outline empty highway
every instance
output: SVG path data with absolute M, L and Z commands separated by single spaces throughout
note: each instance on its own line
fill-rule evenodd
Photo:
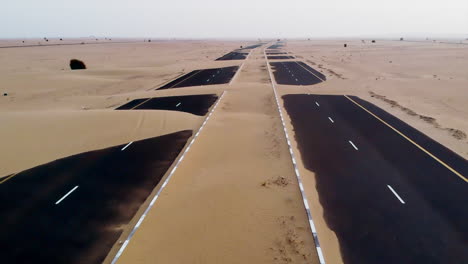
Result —
M 166 89 L 187 87 L 194 86 L 208 85 L 219 84 L 224 84 L 229 83 L 236 73 L 239 68 L 238 66 L 233 66 L 229 67 L 219 68 L 210 69 L 196 70 L 182 76 L 176 79 L 157 89 L 158 90 Z
M 128 103 L 117 108 L 116 110 L 163 110 L 180 111 L 202 116 L 206 114 L 211 106 L 215 103 L 218 98 L 218 96 L 214 94 L 207 94 L 205 95 L 193 95 L 177 96 L 161 97 L 147 98 L 137 99 L 133 100 Z
M 304 166 L 315 173 L 320 202 L 324 209 L 325 219 L 338 238 L 345 263 L 353 264 L 398 263 L 468 263 L 468 186 L 466 176 L 468 172 L 468 165 L 466 160 L 379 108 L 357 97 L 297 94 L 283 96 L 284 106 L 292 121 L 298 146 Z
M 291 85 L 313 85 L 321 82 L 326 80 L 326 76 L 321 73 L 306 64 L 302 62 L 290 61 L 285 62 L 270 62 L 270 64 L 273 68 L 273 72 L 275 79 L 278 84 Z

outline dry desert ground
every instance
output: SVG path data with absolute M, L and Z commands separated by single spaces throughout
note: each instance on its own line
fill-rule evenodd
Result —
M 90 44 L 8 48 L 1 47 L 26 45 L 20 40 L 0 41 L 0 146 L 0 177 L 10 175 L 60 158 L 187 129 L 197 131 L 206 118 L 183 112 L 158 110 L 114 111 L 116 107 L 138 98 L 211 93 L 223 96 L 213 114 L 119 259 L 120 263 L 319 263 L 276 103 L 264 54 L 265 45 L 251 50 L 247 60 L 215 61 L 218 57 L 253 41 L 180 40 L 142 42 L 138 40 L 114 40 L 99 44 L 86 40 L 66 40 L 70 44 L 86 41 Z M 297 93 L 356 95 L 389 112 L 466 159 L 468 155 L 468 44 L 379 40 L 374 44 L 357 40 L 289 40 L 282 49 L 326 75 L 328 81 L 308 86 L 277 85 L 278 96 Z M 314 173 L 308 170 L 299 161 L 299 166 L 326 263 L 342 263 L 338 239 L 325 220 L 315 185 Z M 154 89 L 192 70 L 225 66 L 242 66 L 230 84 L 161 90 Z M 158 186 L 130 223 L 122 228 L 120 241 L 124 241 L 160 186 Z M 73 58 L 83 60 L 89 69 L 71 72 L 68 63 Z M 110 263 L 122 243 L 117 242 L 104 262 Z M 294 152 L 300 155 L 293 134 L 289 134 Z M 284 110 L 287 131 L 294 133 L 289 118 Z M 44 40 L 27 40 L 36 44 Z M 48 44 L 61 42 L 49 39 Z

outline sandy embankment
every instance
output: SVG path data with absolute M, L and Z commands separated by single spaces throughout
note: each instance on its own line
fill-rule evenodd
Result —
M 0 49 L 0 78 L 2 82 L 0 92 L 9 94 L 0 98 L 0 121 L 2 125 L 0 136 L 2 166 L 0 166 L 0 177 L 23 170 L 66 156 L 146 138 L 153 137 L 183 129 L 198 129 L 203 118 L 184 113 L 161 111 L 113 111 L 114 108 L 135 98 L 177 94 L 181 94 L 179 90 L 147 92 L 162 83 L 196 68 L 213 65 L 213 60 L 241 44 L 234 42 L 164 42 L 97 45 L 82 45 Z M 71 58 L 82 59 L 89 68 L 83 71 L 70 71 L 68 63 Z M 207 89 L 207 93 L 216 93 L 218 89 Z M 10 43 L 7 41 L 0 41 L 0 47 Z

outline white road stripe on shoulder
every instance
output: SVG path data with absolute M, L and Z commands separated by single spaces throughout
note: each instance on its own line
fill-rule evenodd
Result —
M 264 53 L 266 60 L 267 67 L 269 74 L 273 91 L 274 91 L 275 99 L 277 104 L 277 108 L 279 113 L 286 139 L 294 169 L 303 201 L 304 207 L 306 209 L 306 213 L 308 218 L 310 227 L 316 248 L 320 264 L 324 264 L 326 263 L 324 258 L 318 237 L 316 229 L 314 224 L 309 206 L 305 192 L 303 187 L 301 178 L 293 151 L 291 142 L 288 136 L 284 118 L 281 109 L 276 88 L 276 82 L 273 75 L 268 59 L 266 55 L 266 49 L 264 49 Z
M 118 251 L 113 259 L 112 258 L 111 264 L 115 264 L 118 260 L 134 235 L 142 222 L 152 207 L 171 178 L 192 145 L 197 137 L 204 127 L 210 115 L 215 111 L 226 92 L 224 91 L 210 112 L 210 113 L 189 144 L 180 158 L 176 161 L 174 166 L 165 180 L 161 187 L 153 198 L 148 206 L 143 213 L 138 222 L 133 228 L 127 238 Z
M 57 205 L 61 202 L 67 197 L 74 191 L 79 187 L 78 185 L 76 186 L 61 198 L 54 204 Z
M 355 144 L 351 141 L 349 140 L 348 142 L 352 145 L 355 150 L 359 150 L 358 149 Z
M 387 185 L 387 186 L 398 199 L 402 204 L 405 204 L 405 202 L 396 192 L 390 185 Z
M 124 150 L 133 143 L 133 141 L 129 143 L 120 150 L 122 151 Z

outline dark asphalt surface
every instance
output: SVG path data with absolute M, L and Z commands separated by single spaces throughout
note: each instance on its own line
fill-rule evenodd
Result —
M 117 108 L 116 110 L 160 110 L 165 110 L 180 111 L 202 116 L 206 114 L 211 106 L 215 103 L 218 98 L 218 96 L 214 94 L 207 94 L 205 95 L 192 95 L 180 96 L 160 97 L 150 98 L 136 99 L 124 105 Z
M 275 55 L 288 54 L 288 52 L 274 51 L 267 51 L 266 54 L 269 55 Z
M 275 44 L 270 46 L 269 45 L 268 49 L 278 49 L 284 46 L 282 45 L 284 44 Z
M 275 79 L 278 84 L 293 85 L 313 85 L 322 82 L 322 80 L 326 80 L 325 76 L 311 67 L 301 62 L 291 62 L 270 62 L 270 64 L 273 68 L 273 72 Z
M 124 145 L 83 153 L 58 160 L 21 172 L 0 185 L 0 241 L 1 263 L 101 263 L 122 232 L 122 227 L 128 224 L 140 206 L 159 182 L 193 133 L 189 130 L 134 142 L 122 151 Z M 79 186 L 58 204 L 59 200 L 76 187 Z
M 175 88 L 206 85 L 221 84 L 229 83 L 234 76 L 237 71 L 239 67 L 237 66 L 233 66 L 229 67 L 219 68 L 210 69 L 196 70 L 182 76 L 155 90 Z
M 345 263 L 351 264 L 400 263 L 468 263 L 468 186 L 466 182 L 404 138 L 344 96 L 336 96 L 299 94 L 283 96 L 284 104 L 293 124 L 296 139 L 305 167 L 315 173 L 320 202 L 324 208 L 326 222 L 338 237 Z M 416 142 L 463 175 L 468 175 L 468 164 L 466 160 L 379 108 L 356 97 L 350 97 Z M 404 203 L 391 191 L 388 185 L 397 193 Z M 359 149 L 354 148 L 349 141 Z
M 267 55 L 268 59 L 272 60 L 273 59 L 293 59 L 296 57 L 292 56 L 268 56 Z
M 231 52 L 217 59 L 216 60 L 216 61 L 229 60 L 243 60 L 247 58 L 248 53 L 235 52 Z
M 246 47 L 244 47 L 238 50 L 254 49 L 259 47 L 263 45 L 264 44 L 253 44 L 255 45 L 250 45 Z

